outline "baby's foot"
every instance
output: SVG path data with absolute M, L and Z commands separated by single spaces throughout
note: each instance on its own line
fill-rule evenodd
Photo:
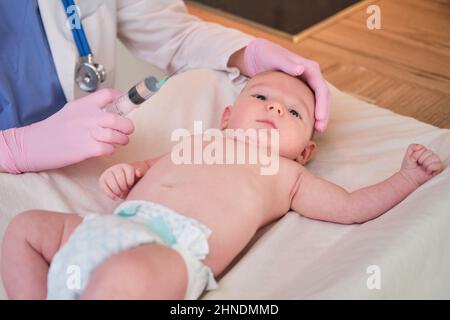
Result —
M 411 144 L 408 148 L 404 157 L 400 172 L 417 187 L 418 187 L 436 175 L 443 171 L 443 165 L 441 161 L 437 155 L 432 151 L 428 149 L 424 146 L 419 144 Z

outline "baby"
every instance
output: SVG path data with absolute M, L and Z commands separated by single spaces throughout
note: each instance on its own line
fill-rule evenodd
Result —
M 226 107 L 221 118 L 221 129 L 251 129 L 259 131 L 275 129 L 278 134 L 279 165 L 276 174 L 261 175 L 261 163 L 229 164 L 175 164 L 170 153 L 151 159 L 130 164 L 118 164 L 106 170 L 100 177 L 100 185 L 104 192 L 113 199 L 126 198 L 111 215 L 89 215 L 83 218 L 76 214 L 62 214 L 54 212 L 31 211 L 20 214 L 13 219 L 6 232 L 2 251 L 2 276 L 9 298 L 92 299 L 196 299 L 206 290 L 214 289 L 217 285 L 215 280 L 249 242 L 259 228 L 281 217 L 291 209 L 306 217 L 342 224 L 361 223 L 376 218 L 393 207 L 421 185 L 442 171 L 444 167 L 436 154 L 421 145 L 413 144 L 408 147 L 399 171 L 380 183 L 351 192 L 313 175 L 304 166 L 312 156 L 316 145 L 311 139 L 314 128 L 314 94 L 301 80 L 279 72 L 266 72 L 252 78 L 237 99 L 233 107 Z M 246 153 L 252 145 L 258 148 L 274 148 L 272 144 L 237 139 L 226 135 L 222 138 L 225 144 L 230 140 L 245 147 Z

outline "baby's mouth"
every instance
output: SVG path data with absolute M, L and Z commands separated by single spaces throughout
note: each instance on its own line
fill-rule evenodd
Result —
M 256 120 L 256 122 L 265 124 L 266 125 L 272 128 L 273 129 L 278 129 L 274 121 L 273 121 L 269 119 L 263 119 L 261 120 Z

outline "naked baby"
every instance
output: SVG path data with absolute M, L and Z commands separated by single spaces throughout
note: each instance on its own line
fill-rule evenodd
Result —
M 422 145 L 414 144 L 407 147 L 401 168 L 385 181 L 351 192 L 313 175 L 304 166 L 312 157 L 316 144 L 311 140 L 314 126 L 314 94 L 301 80 L 279 72 L 266 72 L 252 78 L 232 106 L 226 107 L 222 115 L 221 129 L 243 129 L 277 133 L 279 139 L 277 145 L 279 164 L 275 173 L 268 175 L 261 174 L 261 163 L 230 164 L 188 163 L 174 163 L 172 153 L 130 164 L 118 164 L 106 170 L 100 177 L 100 188 L 113 199 L 125 198 L 112 214 L 80 216 L 76 214 L 63 214 L 55 212 L 29 211 L 15 217 L 6 231 L 2 254 L 2 276 L 9 298 L 40 299 L 196 299 L 206 290 L 214 289 L 217 285 L 215 280 L 250 241 L 259 228 L 281 217 L 291 209 L 308 218 L 344 224 L 362 223 L 380 216 L 401 201 L 421 185 L 442 171 L 443 166 L 437 155 Z M 248 141 L 224 135 L 222 139 L 244 145 L 246 153 L 251 146 L 259 148 L 274 148 L 269 139 Z M 187 144 L 191 144 L 195 137 L 188 137 Z

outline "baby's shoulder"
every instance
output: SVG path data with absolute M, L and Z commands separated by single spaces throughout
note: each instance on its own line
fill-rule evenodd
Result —
M 297 172 L 299 173 L 307 169 L 303 166 L 303 165 L 296 161 L 285 157 L 279 157 L 280 165 L 280 169 L 282 169 L 291 173 L 295 173 Z
M 278 175 L 278 179 L 282 182 L 288 184 L 295 184 L 296 181 L 301 177 L 302 173 L 306 171 L 307 170 L 304 166 L 297 162 L 288 158 L 280 157 L 279 171 Z

